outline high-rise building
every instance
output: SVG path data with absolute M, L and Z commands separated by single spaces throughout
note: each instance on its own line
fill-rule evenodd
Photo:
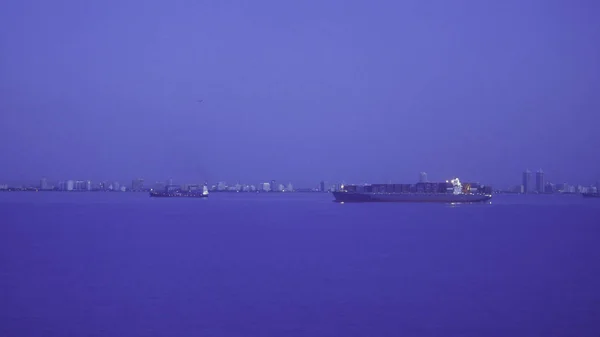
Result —
M 171 178 L 169 178 L 166 183 L 167 186 L 169 186 L 173 185 L 173 179 Z
M 544 176 L 544 172 L 540 169 L 536 172 L 536 191 L 539 193 L 543 193 L 545 192 L 544 188 L 545 188 Z
M 74 182 L 74 186 L 73 190 L 79 191 L 83 189 L 83 186 L 84 182 L 80 180 L 78 180 Z
M 113 185 L 113 190 L 115 191 L 119 191 L 121 186 L 120 187 L 120 183 L 118 182 L 114 182 Z
M 325 192 L 325 181 L 321 181 L 320 183 L 319 190 L 321 192 Z
M 275 180 L 271 180 L 270 185 L 270 191 L 276 191 L 277 187 L 276 182 Z
M 424 183 L 428 182 L 428 180 L 427 173 L 425 172 L 420 172 L 419 178 L 419 182 Z
M 87 180 L 86 183 L 86 189 L 87 191 L 91 191 L 92 189 L 92 182 L 89 180 Z
M 68 191 L 72 191 L 74 188 L 74 181 L 72 180 L 68 180 L 66 183 L 66 190 Z
M 289 183 L 288 184 L 286 190 L 287 191 L 292 192 L 293 190 L 293 186 L 291 182 Z
M 568 184 L 566 183 L 559 183 L 555 186 L 555 190 L 558 192 L 565 192 L 568 188 Z
M 154 185 L 154 189 L 160 191 L 164 191 L 166 186 L 165 183 L 166 182 L 156 181 Z
M 227 189 L 227 186 L 225 182 L 222 181 L 217 184 L 217 190 L 219 191 L 223 191 Z
M 532 192 L 533 188 L 532 183 L 532 175 L 531 171 L 527 170 L 523 172 L 522 180 L 522 184 L 524 188 L 524 193 L 528 193 Z
M 262 191 L 269 192 L 271 189 L 270 184 L 265 182 L 265 183 L 262 184 Z
M 40 189 L 43 190 L 47 190 L 48 188 L 48 184 L 47 179 L 46 177 L 42 177 L 41 181 L 40 182 Z
M 135 178 L 132 182 L 132 185 L 131 190 L 134 191 L 142 191 L 144 187 L 144 179 L 140 178 L 136 179 Z

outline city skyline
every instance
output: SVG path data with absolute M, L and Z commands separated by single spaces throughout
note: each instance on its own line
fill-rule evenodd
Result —
M 243 181 L 238 179 L 228 180 L 221 179 L 213 181 L 205 179 L 189 179 L 185 180 L 169 177 L 163 180 L 157 179 L 146 179 L 138 177 L 131 179 L 110 179 L 94 180 L 94 186 L 101 189 L 112 190 L 140 190 L 139 186 L 143 186 L 180 185 L 200 185 L 205 184 L 213 190 L 219 190 L 219 186 L 223 184 L 229 188 L 236 185 L 245 186 L 253 186 L 258 190 L 264 190 L 263 185 L 268 186 L 268 190 L 291 190 L 286 187 L 292 184 L 292 180 L 280 180 L 274 179 Z M 578 189 L 597 186 L 600 179 L 592 182 L 564 181 L 553 179 L 547 180 L 545 173 L 542 169 L 535 170 L 535 176 L 531 170 L 527 169 L 522 172 L 520 184 L 495 185 L 491 183 L 459 178 L 464 181 L 470 181 L 492 186 L 495 190 L 522 193 L 548 193 L 548 191 L 558 191 L 564 189 L 574 192 Z M 36 182 L 31 181 L 11 183 L 0 180 L 0 187 L 19 186 L 38 187 L 42 189 L 49 186 L 63 190 L 91 190 L 92 180 L 68 179 L 49 179 L 45 175 Z M 315 180 L 305 184 L 293 185 L 303 189 L 328 190 L 341 184 L 370 184 L 385 183 L 381 181 L 352 181 L 336 179 L 331 181 Z M 456 177 L 450 177 L 446 179 L 430 180 L 427 172 L 421 171 L 413 182 L 409 181 L 388 180 L 387 183 L 410 183 L 435 181 L 439 182 Z

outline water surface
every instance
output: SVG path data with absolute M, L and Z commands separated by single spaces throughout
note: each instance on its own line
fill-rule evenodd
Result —
M 335 204 L 329 194 L 213 194 L 207 199 L 149 199 L 145 193 L 85 193 L 26 192 L 0 194 L 0 336 L 418 336 L 600 336 L 600 201 L 574 196 L 496 196 L 490 204 L 462 205 L 420 204 Z

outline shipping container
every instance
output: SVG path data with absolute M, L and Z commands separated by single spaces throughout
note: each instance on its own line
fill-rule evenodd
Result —
M 372 185 L 373 191 L 372 189 L 373 193 L 382 193 L 386 192 L 386 184 L 374 184 Z
M 344 188 L 345 191 L 350 192 L 356 192 L 357 188 L 357 186 L 355 185 L 345 185 Z
M 453 187 L 451 183 L 440 183 L 438 188 L 438 192 L 441 193 L 445 193 L 452 192 L 453 188 Z

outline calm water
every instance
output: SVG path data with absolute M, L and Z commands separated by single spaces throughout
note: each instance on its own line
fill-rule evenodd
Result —
M 600 336 L 600 200 L 586 200 L 578 196 L 497 196 L 491 205 L 384 204 L 334 204 L 330 195 L 312 194 L 269 195 L 213 194 L 208 200 L 152 199 L 141 193 L 0 193 L 0 336 L 341 336 Z

